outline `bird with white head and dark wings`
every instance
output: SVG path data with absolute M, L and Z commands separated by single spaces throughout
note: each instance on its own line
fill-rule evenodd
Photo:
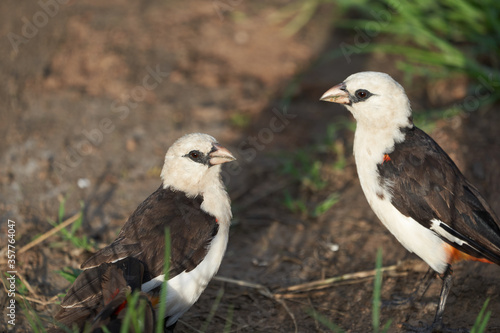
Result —
M 164 280 L 165 231 L 168 227 L 170 238 L 170 252 L 166 299 L 165 331 L 172 332 L 178 319 L 194 304 L 218 270 L 227 246 L 230 223 L 232 216 L 229 198 L 220 175 L 222 164 L 235 160 L 234 156 L 211 136 L 199 133 L 184 135 L 168 149 L 161 175 L 162 185 L 137 207 L 125 224 L 116 239 L 110 244 L 97 252 L 81 265 L 83 271 L 74 282 L 61 304 L 62 308 L 54 319 L 59 323 L 52 331 L 65 331 L 62 327 L 76 327 L 80 330 L 90 327 L 92 332 L 102 332 L 100 326 L 105 325 L 110 332 L 119 332 L 126 302 L 126 294 L 135 289 L 140 292 L 140 298 L 146 301 L 145 332 L 154 327 L 154 320 L 158 306 L 161 287 Z
M 351 112 L 357 122 L 353 148 L 357 171 L 361 186 L 370 206 L 381 221 L 407 250 L 416 254 L 443 278 L 443 283 L 438 306 L 431 330 L 439 330 L 443 328 L 442 322 L 445 303 L 451 287 L 452 277 L 451 265 L 458 260 L 473 260 L 500 265 L 500 221 L 478 190 L 465 178 L 451 159 L 433 139 L 413 124 L 410 102 L 402 86 L 387 74 L 376 72 L 361 72 L 352 75 L 323 94 L 320 100 L 342 104 Z

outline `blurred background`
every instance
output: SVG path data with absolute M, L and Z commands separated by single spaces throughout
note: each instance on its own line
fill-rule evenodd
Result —
M 322 0 L 253 2 L 245 0 L 93 1 L 56 0 L 22 1 L 0 2 L 0 78 L 0 159 L 1 270 L 6 269 L 7 219 L 15 220 L 17 250 L 77 214 L 76 222 L 41 243 L 17 255 L 18 304 L 29 304 L 28 313 L 18 308 L 15 332 L 33 332 L 29 319 L 44 322 L 56 313 L 58 305 L 84 259 L 113 240 L 130 213 L 161 184 L 159 176 L 166 150 L 180 135 L 192 132 L 211 133 L 239 159 L 225 167 L 223 176 L 233 202 L 234 219 L 228 249 L 218 275 L 246 282 L 245 286 L 214 279 L 196 305 L 180 320 L 176 332 L 317 332 L 330 331 L 323 318 L 349 332 L 372 331 L 373 274 L 361 279 L 343 278 L 343 282 L 304 287 L 302 283 L 374 269 L 377 248 L 383 248 L 383 266 L 397 265 L 383 274 L 381 324 L 392 320 L 389 332 L 401 332 L 403 323 L 415 325 L 432 322 L 441 284 L 435 282 L 421 301 L 408 308 L 388 306 L 389 301 L 409 295 L 428 267 L 401 247 L 372 213 L 361 191 L 352 154 L 354 124 L 348 112 L 340 106 L 319 102 L 321 94 L 353 73 L 368 70 L 387 72 L 404 86 L 412 102 L 416 124 L 429 133 L 451 156 L 466 176 L 478 187 L 496 212 L 500 213 L 500 163 L 499 108 L 500 2 L 492 0 L 426 1 L 326 1 Z M 489 296 L 492 315 L 488 326 L 490 331 L 500 330 L 499 268 L 492 265 L 467 263 L 455 265 L 455 286 L 450 294 L 444 321 L 455 327 L 471 327 L 484 302 Z M 9 299 L 0 292 L 0 307 L 4 317 Z M 0 322 L 0 331 L 7 331 L 6 322 Z

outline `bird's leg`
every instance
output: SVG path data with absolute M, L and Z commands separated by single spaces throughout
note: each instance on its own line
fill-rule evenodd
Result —
M 410 325 L 403 324 L 409 332 L 427 333 L 430 332 L 463 333 L 467 333 L 470 331 L 466 329 L 454 329 L 443 326 L 443 315 L 448 295 L 451 289 L 452 283 L 452 272 L 451 265 L 448 265 L 445 271 L 441 277 L 443 281 L 440 297 L 434 320 L 431 326 L 418 327 L 414 327 Z
M 404 323 L 403 325 L 408 332 L 422 333 L 437 332 L 458 333 L 469 332 L 466 330 L 454 329 L 448 328 L 443 326 L 443 315 L 446 303 L 452 284 L 452 270 L 451 265 L 448 265 L 446 269 L 442 275 L 439 275 L 443 282 L 440 294 L 440 298 L 434 320 L 431 325 L 425 325 L 422 327 L 417 327 Z M 435 272 L 430 268 L 424 276 L 419 285 L 415 289 L 409 297 L 409 298 L 398 304 L 396 306 L 411 305 L 424 296 L 431 284 L 435 279 Z
M 432 326 L 433 331 L 437 330 L 441 330 L 442 326 L 443 315 L 446 303 L 446 301 L 452 285 L 452 272 L 451 265 L 448 265 L 442 277 L 443 283 L 440 295 L 440 298 L 436 312 L 436 314 Z
M 430 286 L 435 280 L 435 271 L 431 268 L 429 268 L 420 283 L 410 296 L 410 297 L 412 301 L 416 299 L 420 300 L 425 294 Z
M 420 300 L 425 294 L 430 286 L 435 280 L 436 277 L 435 272 L 431 267 L 429 269 L 421 280 L 415 288 L 408 297 L 393 300 L 386 304 L 386 305 L 398 307 L 404 307 L 413 306 L 414 302 Z

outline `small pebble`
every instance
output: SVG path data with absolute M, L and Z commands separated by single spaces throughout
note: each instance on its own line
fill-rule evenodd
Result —
M 78 187 L 82 189 L 90 187 L 91 184 L 89 179 L 87 178 L 79 178 L 77 182 Z

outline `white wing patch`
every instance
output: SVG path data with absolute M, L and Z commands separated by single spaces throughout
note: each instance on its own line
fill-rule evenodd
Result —
M 441 224 L 446 225 L 445 223 L 439 220 L 435 219 L 431 220 L 432 224 L 430 228 L 432 230 L 442 237 L 461 246 L 464 244 L 471 246 L 469 244 L 463 240 L 452 235 L 441 226 Z
M 141 291 L 147 293 L 154 289 L 158 287 L 163 283 L 165 275 L 163 274 L 154 278 L 147 282 L 142 284 L 141 289 Z

